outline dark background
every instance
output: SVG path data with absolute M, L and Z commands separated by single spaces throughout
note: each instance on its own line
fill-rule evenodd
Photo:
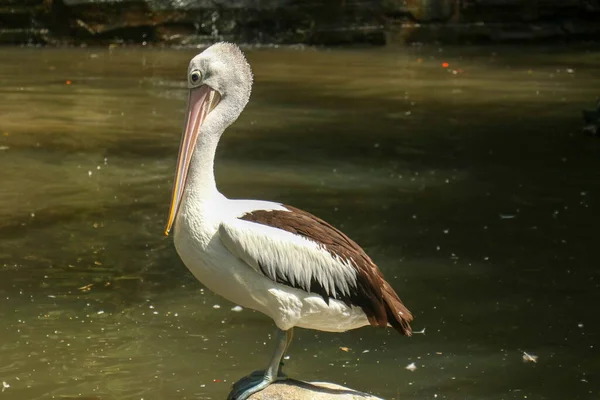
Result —
M 561 41 L 596 39 L 600 37 L 600 0 L 321 0 L 36 0 L 0 0 L 0 44 L 83 44 L 126 43 L 184 45 L 200 44 L 222 40 L 256 44 L 307 44 L 316 45 L 413 43 L 418 42 L 474 43 Z

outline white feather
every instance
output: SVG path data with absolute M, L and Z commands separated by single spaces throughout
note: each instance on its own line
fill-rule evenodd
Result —
M 267 277 L 275 281 L 278 276 L 309 292 L 312 279 L 317 281 L 322 285 L 329 296 L 350 295 L 351 288 L 356 288 L 356 269 L 347 261 L 331 254 L 320 244 L 298 235 L 272 227 L 248 221 L 235 219 L 222 222 L 219 229 L 220 238 L 228 249 L 247 263 L 258 272 L 264 272 Z

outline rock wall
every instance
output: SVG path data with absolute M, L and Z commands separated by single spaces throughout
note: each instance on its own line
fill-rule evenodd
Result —
M 109 44 L 119 43 L 189 45 L 225 40 L 248 43 L 337 45 L 362 43 L 375 44 L 417 42 L 474 42 L 531 40 L 600 39 L 600 0 L 27 0 L 0 0 L 0 44 Z
M 386 15 L 394 16 L 386 26 L 387 42 L 424 42 L 437 41 L 459 43 L 514 42 L 582 40 L 600 40 L 600 0 L 383 0 L 387 3 Z M 396 18 L 397 15 L 403 15 L 407 10 L 409 14 L 409 19 Z

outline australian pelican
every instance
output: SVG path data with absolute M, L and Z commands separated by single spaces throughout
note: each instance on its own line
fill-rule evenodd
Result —
M 180 146 L 168 222 L 164 233 L 168 235 L 174 224 L 174 243 L 179 256 L 196 278 L 212 291 L 241 306 L 260 311 L 273 319 L 278 329 L 276 349 L 265 373 L 251 375 L 238 382 L 229 399 L 243 400 L 282 377 L 280 363 L 290 343 L 294 326 L 332 332 L 341 332 L 369 325 L 380 327 L 391 326 L 404 335 L 411 335 L 411 314 L 368 255 L 351 239 L 333 226 L 305 211 L 283 204 L 265 201 L 228 199 L 217 190 L 213 170 L 214 158 L 219 140 L 225 129 L 237 119 L 249 100 L 253 79 L 250 67 L 240 49 L 235 44 L 217 43 L 191 59 L 187 75 L 189 94 L 186 122 Z

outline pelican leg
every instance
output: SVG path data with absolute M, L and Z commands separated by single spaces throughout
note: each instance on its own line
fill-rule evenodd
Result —
M 286 333 L 286 346 L 282 357 L 279 366 L 279 371 L 277 376 L 277 380 L 284 380 L 288 378 L 288 376 L 284 373 L 282 369 L 285 364 L 284 362 L 284 358 L 287 353 L 293 338 L 293 328 L 288 329 L 290 330 L 285 331 Z
M 235 383 L 232 392 L 228 395 L 228 400 L 245 400 L 251 395 L 264 389 L 279 378 L 279 370 L 281 361 L 291 339 L 291 330 L 285 331 L 277 329 L 275 350 L 268 367 L 263 373 L 257 371 Z

